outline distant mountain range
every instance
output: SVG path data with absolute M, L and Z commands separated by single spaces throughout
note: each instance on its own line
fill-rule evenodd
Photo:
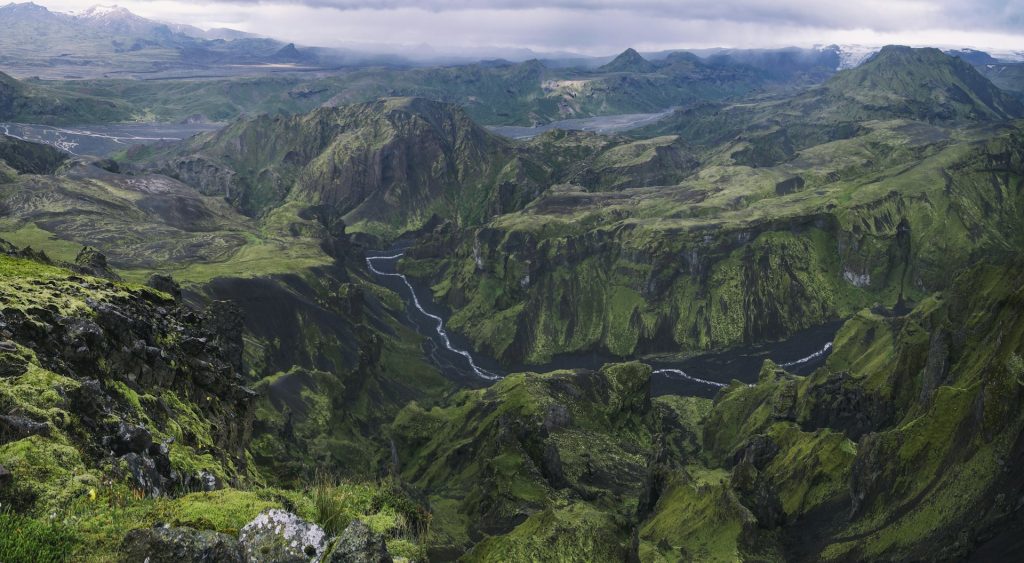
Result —
M 0 68 L 17 76 L 39 76 L 48 78 L 124 77 L 203 74 L 215 67 L 220 74 L 233 67 L 252 67 L 281 62 L 276 56 L 287 46 L 282 42 L 233 30 L 218 29 L 206 31 L 191 26 L 168 24 L 147 19 L 115 6 L 95 6 L 77 14 L 56 13 L 32 2 L 0 6 Z M 287 53 L 288 62 L 298 66 L 320 66 L 320 56 L 309 49 L 298 53 L 293 46 Z
M 94 6 L 78 13 L 57 13 L 33 2 L 11 3 L 0 8 L 0 70 L 19 78 L 34 76 L 51 79 L 112 78 L 179 78 L 261 74 L 357 66 L 392 66 L 407 67 L 469 64 L 492 58 L 511 63 L 539 59 L 547 68 L 599 69 L 606 72 L 652 72 L 660 63 L 681 52 L 688 52 L 714 64 L 740 64 L 757 69 L 771 78 L 788 80 L 800 76 L 817 82 L 840 70 L 856 67 L 876 53 L 880 47 L 855 45 L 831 45 L 808 48 L 678 50 L 641 53 L 631 49 L 617 56 L 596 57 L 562 53 L 540 53 L 527 49 L 482 48 L 470 54 L 445 52 L 424 45 L 412 48 L 389 45 L 363 46 L 356 48 L 325 48 L 293 44 L 232 29 L 220 28 L 205 30 L 189 25 L 150 20 L 117 6 Z M 1004 65 L 1024 62 L 1024 52 L 990 53 L 964 49 L 947 51 L 975 65 Z

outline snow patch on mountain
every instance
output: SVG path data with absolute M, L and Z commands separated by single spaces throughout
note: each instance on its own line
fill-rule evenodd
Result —
M 879 47 L 856 45 L 843 45 L 838 47 L 838 53 L 840 57 L 840 63 L 836 69 L 838 71 L 855 68 L 863 63 L 880 50 Z

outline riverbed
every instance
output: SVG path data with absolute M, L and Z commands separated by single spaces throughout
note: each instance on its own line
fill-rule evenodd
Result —
M 531 127 L 521 126 L 487 126 L 489 130 L 502 136 L 518 140 L 527 140 L 548 131 L 556 129 L 567 130 L 587 131 L 605 134 L 619 132 L 637 128 L 659 121 L 672 114 L 677 108 L 671 108 L 664 111 L 655 113 L 623 114 L 561 120 Z
M 489 385 L 510 373 L 527 371 L 538 372 L 576 368 L 597 369 L 606 363 L 638 359 L 653 366 L 652 394 L 712 397 L 723 387 L 735 380 L 747 384 L 755 383 L 764 360 L 770 359 L 795 374 L 808 375 L 824 363 L 831 351 L 833 339 L 842 322 L 837 321 L 804 330 L 782 341 L 739 347 L 672 360 L 617 357 L 605 354 L 565 354 L 542 365 L 524 365 L 503 367 L 493 359 L 474 351 L 466 339 L 446 329 L 447 310 L 433 302 L 429 288 L 420 286 L 397 271 L 397 264 L 402 255 L 402 248 L 398 247 L 388 252 L 370 252 L 367 257 L 367 265 L 381 284 L 397 292 L 406 304 L 406 321 L 424 337 L 427 356 L 447 378 L 467 387 L 481 387 Z
M 32 142 L 49 145 L 75 156 L 85 156 L 106 157 L 134 145 L 154 143 L 164 141 L 180 141 L 201 133 L 220 129 L 222 125 L 205 123 L 187 124 L 161 124 L 157 123 L 98 125 L 56 126 L 16 123 L 0 123 L 0 134 Z

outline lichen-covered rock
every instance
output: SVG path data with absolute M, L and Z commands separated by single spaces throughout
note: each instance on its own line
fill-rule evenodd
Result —
M 176 301 L 180 300 L 182 295 L 180 286 L 171 276 L 159 274 L 152 274 L 147 282 L 147 285 L 152 288 L 172 296 Z
M 120 280 L 120 277 L 109 268 L 106 256 L 95 248 L 86 246 L 81 249 L 75 259 L 75 264 L 81 272 L 93 276 L 116 280 Z
M 358 520 L 354 520 L 349 525 L 335 541 L 331 549 L 328 561 L 332 563 L 392 563 L 392 558 L 388 551 L 383 537 L 375 533 L 365 524 Z
M 171 527 L 163 525 L 158 525 L 152 528 L 133 530 L 127 534 L 122 545 L 122 562 L 133 563 L 145 561 L 149 563 L 240 563 L 244 561 L 239 543 L 236 539 L 222 533 L 206 530 L 201 531 L 185 527 Z
M 319 526 L 305 521 L 294 514 L 280 509 L 270 509 L 261 513 L 240 531 L 239 538 L 245 560 L 249 563 L 298 563 L 318 560 L 324 552 L 327 545 L 327 535 Z
M 0 444 L 34 435 L 39 435 L 48 436 L 50 433 L 50 426 L 44 422 L 37 422 L 23 416 L 11 415 L 0 415 Z
M 14 342 L 6 341 L 0 341 L 0 378 L 20 375 L 26 371 L 28 365 L 28 361 L 19 351 Z

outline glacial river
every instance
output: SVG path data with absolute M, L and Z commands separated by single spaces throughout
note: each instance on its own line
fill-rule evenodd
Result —
M 390 252 L 370 253 L 365 260 L 381 284 L 397 292 L 406 303 L 407 321 L 425 338 L 428 356 L 447 377 L 465 386 L 478 387 L 489 385 L 508 373 L 525 371 L 542 372 L 559 369 L 582 368 L 596 369 L 605 363 L 632 359 L 599 354 L 572 354 L 560 356 L 545 365 L 526 365 L 504 368 L 491 358 L 474 352 L 467 340 L 445 329 L 445 309 L 433 302 L 429 288 L 418 286 L 395 269 L 402 254 L 401 248 Z M 694 356 L 676 361 L 642 360 L 653 367 L 652 392 L 655 396 L 669 394 L 714 397 L 718 390 L 735 380 L 750 384 L 756 382 L 763 360 L 771 359 L 794 374 L 808 375 L 824 363 L 832 348 L 832 341 L 842 322 L 833 322 L 803 331 L 784 341 L 737 348 Z
M 223 125 L 209 124 L 158 124 L 154 123 L 101 125 L 56 126 L 16 123 L 0 123 L 0 134 L 32 142 L 50 145 L 70 154 L 78 156 L 88 156 L 105 157 L 134 145 L 154 143 L 162 141 L 180 141 L 199 133 L 219 129 Z

